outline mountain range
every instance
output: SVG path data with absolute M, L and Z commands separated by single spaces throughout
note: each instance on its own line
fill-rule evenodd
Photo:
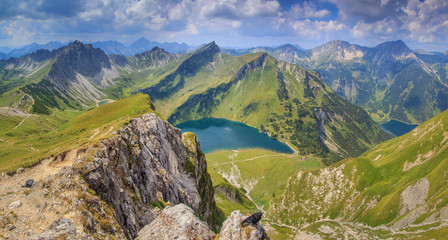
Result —
M 129 57 L 118 55 L 107 56 L 103 51 L 90 45 L 76 41 L 66 46 L 51 52 L 44 50 L 31 54 L 1 62 L 8 81 L 3 81 L 1 99 L 5 106 L 11 106 L 27 112 L 48 115 L 55 111 L 88 109 L 104 98 L 119 99 L 138 92 L 148 93 L 161 114 L 174 124 L 184 121 L 208 117 L 219 117 L 244 122 L 256 127 L 274 137 L 287 142 L 304 154 L 316 154 L 323 157 L 328 164 L 349 156 L 357 156 L 374 145 L 389 138 L 370 118 L 364 110 L 349 103 L 338 96 L 321 80 L 318 74 L 284 62 L 280 62 L 266 54 L 247 54 L 239 57 L 235 57 L 222 53 L 219 47 L 213 42 L 188 55 L 174 55 L 156 47 L 149 51 Z
M 374 47 L 364 47 L 346 42 L 335 40 L 321 46 L 306 50 L 297 45 L 288 44 L 277 47 L 259 47 L 248 49 L 237 49 L 223 48 L 222 51 L 237 56 L 249 53 L 266 52 L 279 60 L 296 64 L 306 69 L 317 71 L 325 82 L 338 94 L 351 102 L 364 108 L 377 121 L 386 121 L 392 119 L 414 124 L 420 123 L 432 117 L 448 108 L 448 78 L 446 72 L 448 57 L 447 53 L 429 53 L 422 50 L 411 51 L 403 41 L 386 42 Z M 120 55 L 129 56 L 147 51 L 156 46 L 172 53 L 185 52 L 191 49 L 185 44 L 152 42 L 141 38 L 127 47 L 116 41 L 93 42 L 91 46 L 101 48 L 107 55 Z M 39 48 L 53 49 L 64 44 L 57 42 L 51 42 L 45 45 L 32 44 L 24 48 L 11 51 L 6 57 L 20 55 L 34 51 Z

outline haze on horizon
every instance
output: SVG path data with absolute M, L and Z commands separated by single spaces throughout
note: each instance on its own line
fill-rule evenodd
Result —
M 21 46 L 34 42 L 43 43 L 54 41 L 66 42 L 70 40 L 97 41 L 115 40 L 125 43 L 130 43 L 141 37 L 154 41 L 165 42 L 184 42 L 190 45 L 198 45 L 213 41 L 224 47 L 247 47 L 279 45 L 286 43 L 297 44 L 305 48 L 311 48 L 336 39 L 365 46 L 374 46 L 382 42 L 400 39 L 413 49 L 424 49 L 430 51 L 447 51 L 448 23 L 448 1 L 444 0 L 319 0 L 315 1 L 301 0 L 128 0 L 26 0 L 22 1 L 10 0 L 0 0 L 0 46 L 14 47 Z

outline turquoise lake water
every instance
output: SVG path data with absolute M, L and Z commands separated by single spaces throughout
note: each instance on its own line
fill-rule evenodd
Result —
M 110 101 L 107 100 L 105 100 L 98 103 L 99 107 L 100 106 L 108 103 Z
M 394 120 L 390 120 L 390 121 L 383 123 L 380 124 L 380 127 L 384 130 L 394 135 L 395 136 L 400 136 L 405 134 L 409 132 L 419 125 L 408 124 L 398 121 Z
M 208 153 L 217 150 L 242 149 L 247 148 L 261 148 L 284 153 L 293 153 L 293 150 L 289 146 L 262 133 L 257 129 L 240 122 L 231 121 L 226 119 L 208 118 L 204 119 L 196 120 L 181 123 L 176 126 L 182 130 L 182 132 L 192 132 L 196 134 L 200 142 L 202 151 Z

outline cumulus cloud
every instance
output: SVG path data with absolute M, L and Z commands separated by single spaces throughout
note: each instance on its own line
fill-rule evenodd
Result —
M 333 33 L 341 31 L 346 30 L 346 26 L 344 24 L 333 21 L 313 21 L 306 19 L 307 20 L 295 21 L 291 23 L 292 28 L 296 31 L 297 34 L 310 38 L 317 39 L 328 39 L 327 35 L 331 35 Z
M 438 39 L 444 41 L 448 33 L 448 2 L 444 0 L 428 0 L 424 2 L 421 2 L 417 0 L 410 0 L 403 10 L 406 14 L 399 17 L 399 20 L 403 22 L 403 29 L 407 31 L 410 38 L 421 42 L 431 42 Z
M 325 9 L 318 10 L 316 5 L 313 3 L 308 1 L 303 3 L 303 5 L 297 4 L 292 5 L 291 10 L 285 14 L 289 15 L 289 17 L 298 19 L 303 18 L 322 18 L 330 15 L 331 14 L 329 10 Z

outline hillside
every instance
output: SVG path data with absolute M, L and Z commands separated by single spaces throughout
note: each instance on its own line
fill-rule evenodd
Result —
M 0 171 L 4 171 L 13 172 L 20 167 L 31 166 L 52 155 L 56 155 L 79 147 L 84 144 L 97 141 L 108 136 L 118 129 L 131 117 L 140 115 L 144 113 L 151 112 L 154 108 L 148 96 L 143 94 L 138 94 L 131 97 L 118 101 L 100 106 L 84 113 L 68 111 L 55 113 L 49 116 L 45 115 L 31 114 L 16 112 L 0 112 L 3 119 L 0 134 Z
M 391 238 L 439 239 L 448 228 L 446 224 L 447 194 L 447 171 L 448 110 L 422 124 L 408 134 L 390 140 L 380 144 L 357 158 L 349 158 L 324 169 L 305 171 L 300 172 L 289 180 L 285 193 L 275 200 L 268 212 L 269 217 L 276 220 L 279 225 L 285 224 L 301 230 L 304 235 L 311 235 L 315 234 L 325 238 L 331 236 L 349 234 L 364 238 Z
M 297 64 L 307 69 L 314 70 L 320 73 L 322 78 L 337 94 L 366 109 L 372 116 L 382 120 L 395 119 L 410 123 L 420 123 L 425 121 L 448 108 L 448 90 L 446 74 L 446 58 L 441 54 L 423 54 L 415 53 L 402 41 L 386 42 L 371 48 L 357 45 L 342 41 L 335 40 L 306 51 L 287 45 L 274 49 L 255 49 L 251 51 L 267 51 L 273 56 L 280 60 Z

